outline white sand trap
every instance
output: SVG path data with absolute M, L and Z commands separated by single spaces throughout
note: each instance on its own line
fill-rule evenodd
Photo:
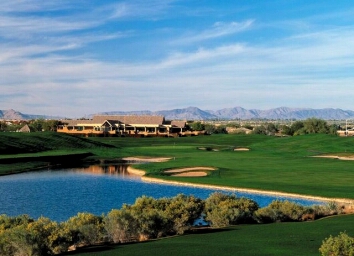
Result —
M 247 148 L 235 148 L 234 151 L 248 151 L 251 149 Z
M 183 177 L 200 177 L 207 176 L 207 172 L 204 171 L 210 171 L 215 170 L 215 168 L 209 167 L 191 167 L 187 168 L 182 168 L 167 170 L 163 172 L 173 174 L 170 176 Z
M 124 157 L 126 158 L 122 158 L 122 160 L 127 161 L 144 162 L 165 162 L 171 159 L 172 158 L 161 157 L 157 158 L 149 157 Z
M 187 168 L 182 168 L 167 170 L 163 172 L 168 173 L 178 173 L 194 171 L 200 171 L 215 170 L 215 168 L 209 167 L 189 167 Z
M 319 156 L 314 156 L 312 157 L 323 158 L 329 158 L 333 159 L 346 160 L 354 160 L 354 155 L 349 156 L 345 156 L 331 155 L 323 155 Z
M 207 176 L 207 173 L 205 172 L 200 171 L 197 171 L 193 172 L 184 172 L 171 175 L 171 176 L 180 177 L 202 177 Z

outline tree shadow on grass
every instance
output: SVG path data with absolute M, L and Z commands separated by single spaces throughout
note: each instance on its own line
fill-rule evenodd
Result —
M 84 254 L 93 255 L 93 253 L 97 252 L 97 253 L 106 251 L 115 250 L 120 247 L 126 245 L 131 244 L 144 243 L 148 243 L 156 241 L 162 239 L 167 239 L 176 237 L 180 237 L 178 235 L 176 236 L 169 236 L 158 239 L 153 239 L 145 241 L 139 242 L 131 242 L 120 244 L 122 243 L 112 244 L 96 245 L 85 247 L 78 248 L 77 250 L 61 254 L 60 255 L 62 256 L 67 255 L 71 255 Z M 212 228 L 206 227 L 204 228 L 196 228 L 188 231 L 183 235 L 189 235 L 206 234 L 217 233 L 233 231 L 236 229 L 234 228 Z
M 234 228 L 211 228 L 207 227 L 205 228 L 196 228 L 188 231 L 184 234 L 202 234 L 217 233 L 224 232 L 233 231 L 236 229 Z
M 68 255 L 85 254 L 83 253 L 91 254 L 97 252 L 101 252 L 108 251 L 116 249 L 115 245 L 95 245 L 97 246 L 92 246 L 79 248 L 75 251 L 67 252 L 59 255 L 65 256 L 63 255 Z

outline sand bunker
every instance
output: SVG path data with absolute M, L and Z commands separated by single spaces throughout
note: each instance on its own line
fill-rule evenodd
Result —
M 333 159 L 346 160 L 354 160 L 354 155 L 343 156 L 333 155 L 321 155 L 319 156 L 314 156 L 312 157 L 323 158 L 329 158 Z
M 209 167 L 190 167 L 186 168 L 182 168 L 167 170 L 163 172 L 168 173 L 178 173 L 192 171 L 202 171 L 211 170 L 215 170 L 215 168 Z
M 207 173 L 206 172 L 202 172 L 198 171 L 196 172 L 187 172 L 175 174 L 174 174 L 170 176 L 181 177 L 202 177 L 207 176 Z
M 190 167 L 186 168 L 182 168 L 167 170 L 163 172 L 166 173 L 173 174 L 170 176 L 185 177 L 200 177 L 207 176 L 207 172 L 204 171 L 211 171 L 215 170 L 215 168 L 209 167 Z
M 164 157 L 166 158 L 161 157 L 157 158 L 149 157 L 124 157 L 126 158 L 122 158 L 122 160 L 130 162 L 165 162 L 171 159 L 172 158 L 168 158 Z
M 234 151 L 248 151 L 251 149 L 247 148 L 235 148 Z

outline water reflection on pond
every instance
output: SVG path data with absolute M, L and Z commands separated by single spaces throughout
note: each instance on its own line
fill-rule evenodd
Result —
M 132 177 L 139 178 L 141 176 L 131 173 L 128 172 L 127 169 L 129 165 L 127 164 L 120 164 L 118 165 L 93 165 L 86 167 L 73 169 L 74 171 L 86 173 L 90 174 L 105 175 L 112 175 L 116 176 L 134 178 Z
M 156 198 L 167 197 L 171 197 L 181 193 L 188 195 L 194 195 L 203 199 L 207 198 L 211 193 L 218 190 L 184 186 L 180 186 L 142 182 L 139 176 L 127 173 L 127 165 L 110 165 L 100 166 L 96 165 L 83 168 L 72 168 L 25 173 L 0 177 L 0 214 L 6 214 L 12 216 L 23 214 L 28 214 L 35 219 L 41 216 L 48 217 L 53 220 L 64 221 L 80 212 L 88 212 L 99 215 L 108 212 L 113 209 L 119 209 L 125 203 L 130 204 L 134 203 L 135 199 L 144 195 Z M 257 201 L 261 207 L 268 204 L 277 197 L 263 195 L 240 193 L 235 194 L 240 197 L 244 196 Z M 319 202 L 311 201 L 290 199 L 306 205 L 311 205 Z

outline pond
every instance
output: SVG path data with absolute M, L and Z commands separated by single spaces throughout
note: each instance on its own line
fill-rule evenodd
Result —
M 6 214 L 10 216 L 14 216 L 22 214 L 27 214 L 34 219 L 43 216 L 56 221 L 64 221 L 80 212 L 89 212 L 98 215 L 105 214 L 111 210 L 121 208 L 123 204 L 133 204 L 137 198 L 144 195 L 156 198 L 167 197 L 172 197 L 180 193 L 187 195 L 193 195 L 200 198 L 205 199 L 212 193 L 221 190 L 200 188 L 186 186 L 151 183 L 143 182 L 139 176 L 129 174 L 126 170 L 126 165 L 120 165 L 118 166 L 92 166 L 85 168 L 72 168 L 56 170 L 47 170 L 35 172 L 24 173 L 0 177 L 0 214 Z M 315 201 L 290 198 L 280 198 L 274 196 L 235 192 L 238 197 L 245 197 L 253 199 L 262 207 L 268 205 L 272 200 L 279 199 L 287 199 L 305 205 L 321 204 L 321 202 Z M 230 191 L 225 191 L 225 193 L 230 193 Z

